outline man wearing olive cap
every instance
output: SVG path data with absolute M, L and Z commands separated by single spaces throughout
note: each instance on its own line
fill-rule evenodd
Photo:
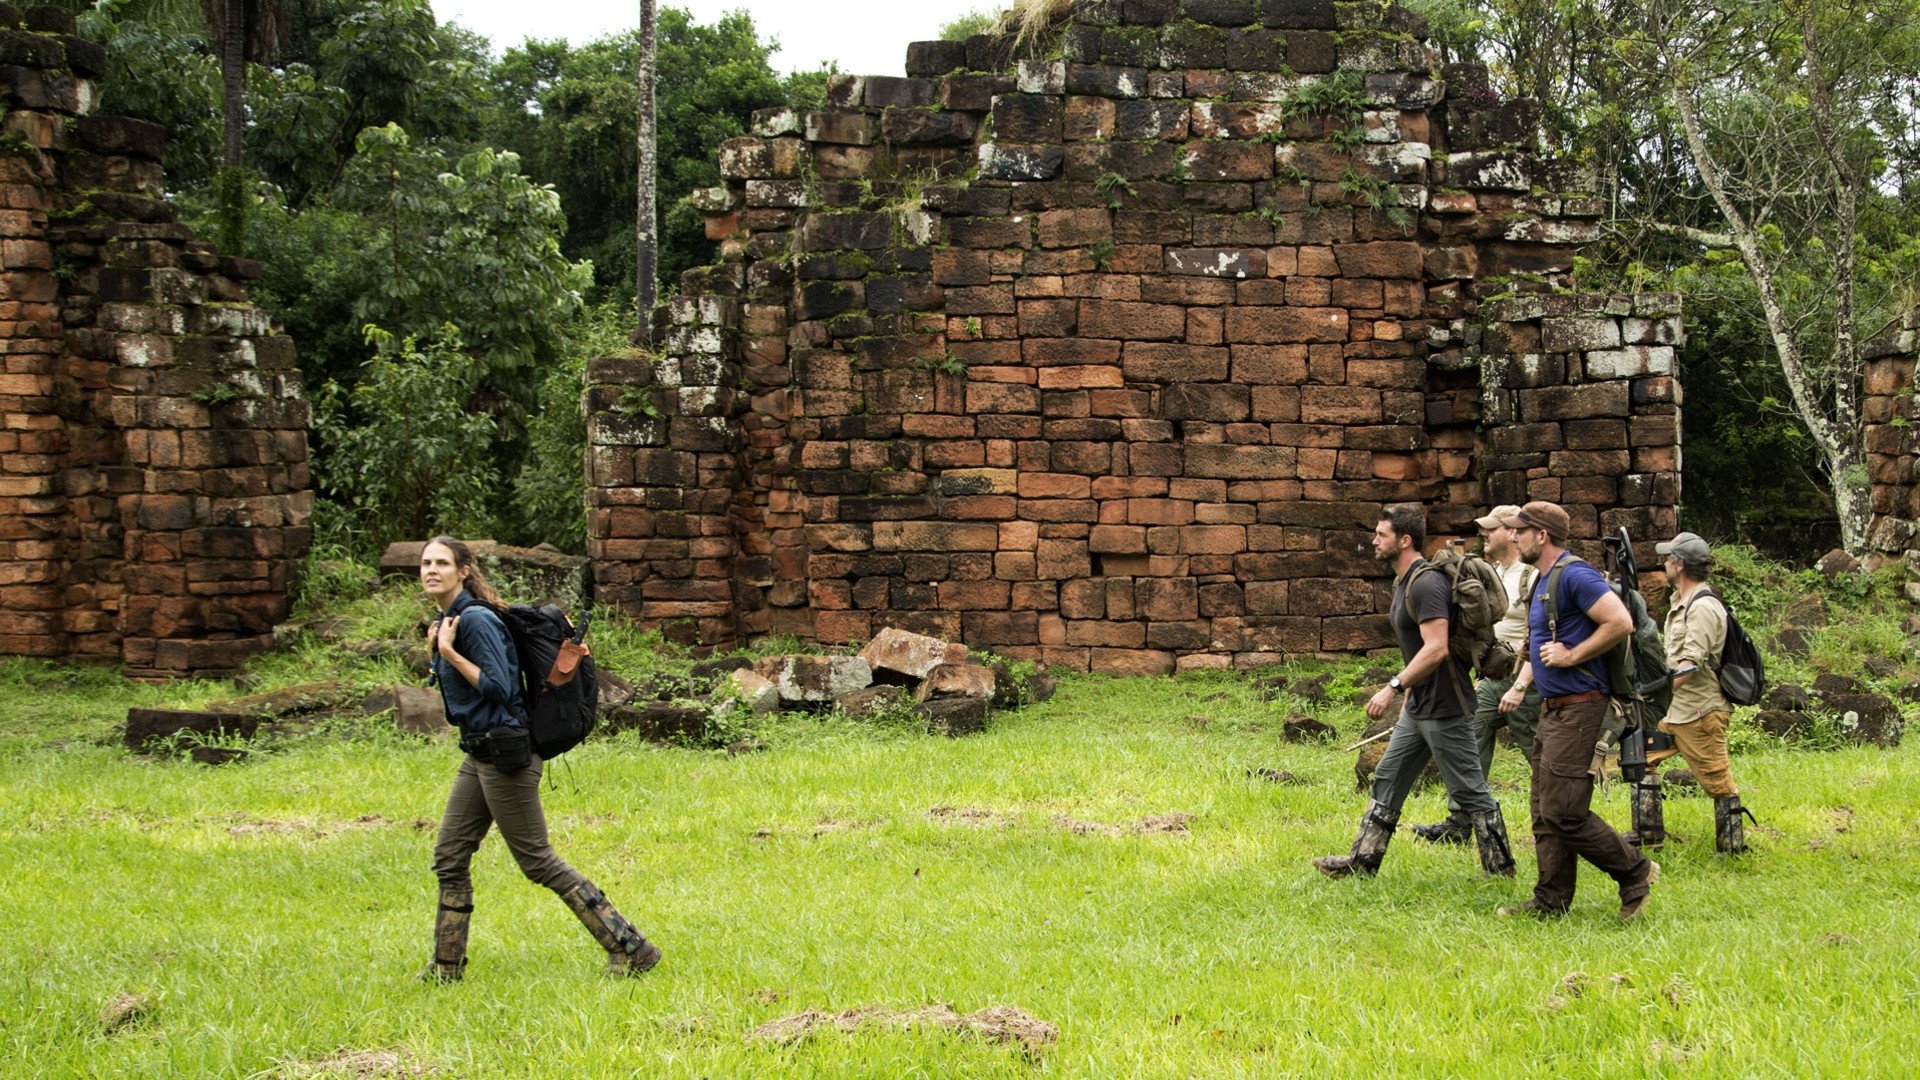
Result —
M 1703 791 L 1715 799 L 1716 849 L 1725 854 L 1744 852 L 1743 808 L 1730 770 L 1726 731 L 1732 708 L 1718 685 L 1717 670 L 1726 640 L 1728 622 L 1726 605 L 1706 584 L 1714 564 L 1711 548 L 1701 536 L 1684 531 L 1669 542 L 1656 544 L 1656 552 L 1665 557 L 1665 569 L 1673 588 L 1665 629 L 1666 660 L 1669 671 L 1691 666 L 1695 670 L 1672 677 L 1672 702 L 1658 729 L 1673 736 L 1676 747 L 1691 768 Z
M 1566 913 L 1574 898 L 1579 859 L 1583 858 L 1613 878 L 1619 888 L 1621 920 L 1638 917 L 1660 868 L 1609 826 L 1590 806 L 1596 781 L 1591 760 L 1611 709 L 1606 653 L 1632 631 L 1632 616 L 1596 568 L 1566 551 L 1571 523 L 1567 512 L 1555 504 L 1534 500 L 1507 519 L 1522 559 L 1532 564 L 1541 576 L 1528 612 L 1529 637 L 1526 663 L 1501 701 L 1502 711 L 1517 711 L 1528 686 L 1537 684 L 1543 707 L 1536 733 L 1531 798 L 1538 876 L 1533 898 L 1523 904 L 1499 908 L 1499 914 L 1549 917 Z
M 1526 652 L 1528 599 L 1539 572 L 1520 558 L 1506 519 L 1518 514 L 1521 507 L 1501 504 L 1475 522 L 1481 536 L 1483 555 L 1493 566 L 1507 593 L 1509 608 L 1493 629 L 1495 638 L 1519 656 Z M 1525 690 L 1521 707 L 1510 713 L 1501 712 L 1498 701 L 1512 685 L 1519 669 L 1517 661 L 1506 678 L 1481 678 L 1477 684 L 1473 724 L 1483 776 L 1489 776 L 1498 730 L 1505 725 L 1523 754 L 1531 761 L 1533 738 L 1540 708 L 1537 692 Z M 1473 837 L 1470 816 L 1450 797 L 1448 819 L 1432 824 L 1412 826 L 1415 837 L 1430 842 L 1464 844 Z

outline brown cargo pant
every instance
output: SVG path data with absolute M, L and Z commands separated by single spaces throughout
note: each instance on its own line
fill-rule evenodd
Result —
M 1579 858 L 1583 857 L 1616 880 L 1623 903 L 1646 894 L 1650 862 L 1590 808 L 1595 784 L 1589 769 L 1611 707 L 1606 700 L 1596 700 L 1543 709 L 1535 737 L 1535 766 L 1530 799 L 1538 869 L 1534 898 L 1543 908 L 1562 912 L 1574 899 Z
M 552 849 L 538 791 L 544 764 L 536 754 L 527 768 L 506 774 L 467 755 L 461 763 L 448 800 L 435 849 L 433 868 L 443 891 L 471 891 L 470 861 L 489 829 L 495 823 L 522 872 L 530 880 L 563 895 L 587 880 Z

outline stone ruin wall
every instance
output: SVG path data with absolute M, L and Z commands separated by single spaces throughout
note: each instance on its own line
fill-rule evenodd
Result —
M 1487 504 L 1553 498 L 1572 511 L 1577 549 L 1597 557 L 1597 536 L 1624 524 L 1646 545 L 1675 531 L 1679 486 L 1678 298 L 1573 293 L 1573 256 L 1603 209 L 1589 182 L 1535 152 L 1537 107 L 1494 97 L 1478 64 L 1436 70 L 1420 19 L 1394 6 L 1321 0 L 1078 0 L 1048 59 L 1017 55 L 1004 37 L 912 44 L 905 77 L 834 77 L 822 112 L 769 111 L 719 155 L 726 185 L 697 196 L 722 258 L 688 274 L 662 325 L 663 360 L 601 358 L 588 366 L 590 538 L 599 595 L 686 642 L 716 646 L 768 632 L 840 644 L 895 625 L 1073 668 L 1122 673 L 1255 665 L 1290 656 L 1385 647 L 1390 582 L 1371 558 L 1368 536 L 1384 503 L 1425 502 L 1435 537 L 1468 535 Z M 1364 101 L 1326 105 L 1340 79 L 1353 79 Z
M 229 672 L 271 643 L 271 629 L 288 612 L 287 588 L 310 543 L 307 414 L 292 342 L 247 300 L 245 282 L 260 276 L 259 264 L 220 255 L 178 220 L 163 190 L 164 133 L 152 123 L 94 114 L 94 82 L 107 61 L 101 45 L 75 37 L 70 13 L 0 4 L 0 81 L 6 113 L 0 129 L 0 561 L 0 653 L 114 660 L 139 677 Z
M 1863 346 L 1862 418 L 1864 423 L 1864 444 L 1871 488 L 1871 521 L 1868 532 L 1869 566 L 1902 561 L 1910 580 L 1905 589 L 1910 600 L 1920 604 L 1920 401 L 1915 392 L 1916 353 L 1920 353 L 1920 307 L 1909 312 L 1901 328 Z

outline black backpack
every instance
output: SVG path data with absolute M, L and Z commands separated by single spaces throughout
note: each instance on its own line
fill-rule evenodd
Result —
M 1715 675 L 1724 697 L 1733 705 L 1752 705 L 1758 703 L 1765 691 L 1765 674 L 1763 658 L 1751 638 L 1740 625 L 1733 610 L 1718 593 L 1703 585 L 1699 594 L 1711 597 L 1721 605 L 1726 615 L 1727 629 L 1722 651 L 1715 664 Z
M 596 667 L 584 639 L 592 616 L 588 612 L 576 629 L 562 609 L 553 603 L 536 607 L 516 604 L 507 608 L 502 619 L 517 649 L 522 685 L 522 704 L 533 750 L 544 760 L 552 760 L 585 740 L 596 727 L 598 699 Z

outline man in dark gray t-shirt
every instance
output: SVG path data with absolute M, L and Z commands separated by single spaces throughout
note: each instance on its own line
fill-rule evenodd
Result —
M 1369 718 L 1385 717 L 1404 688 L 1407 696 L 1374 775 L 1371 801 L 1349 855 L 1315 858 L 1315 867 L 1332 878 L 1377 873 L 1406 797 L 1428 761 L 1433 760 L 1454 804 L 1470 817 L 1485 874 L 1513 877 L 1515 869 L 1501 809 L 1490 793 L 1482 770 L 1471 718 L 1474 700 L 1470 673 L 1452 659 L 1448 646 L 1452 588 L 1444 573 L 1429 566 L 1421 554 L 1426 532 L 1424 510 L 1415 505 L 1389 507 L 1376 527 L 1373 540 L 1376 559 L 1394 565 L 1396 578 L 1390 617 L 1406 666 L 1366 704 Z

